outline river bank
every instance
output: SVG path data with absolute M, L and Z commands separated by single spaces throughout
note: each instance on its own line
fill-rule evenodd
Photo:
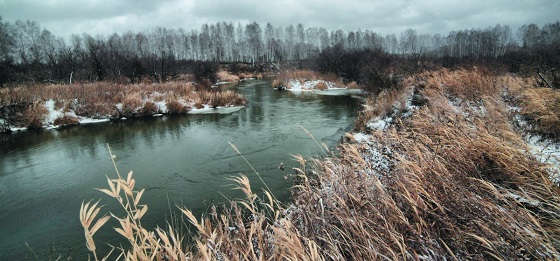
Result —
M 273 82 L 273 87 L 279 90 L 286 90 L 295 93 L 312 93 L 322 95 L 329 95 L 333 96 L 346 95 L 358 95 L 363 93 L 359 85 L 355 82 L 351 82 L 346 84 L 339 78 L 334 75 L 328 75 L 319 73 L 314 71 L 304 70 L 288 70 L 280 72 Z

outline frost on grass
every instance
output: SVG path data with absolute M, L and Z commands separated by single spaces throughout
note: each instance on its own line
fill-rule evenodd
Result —
M 550 177 L 555 183 L 560 184 L 560 142 L 552 139 L 546 138 L 537 133 L 531 133 L 530 130 L 532 129 L 530 124 L 521 114 L 522 108 L 519 106 L 511 103 L 507 103 L 506 106 L 507 111 L 511 114 L 512 124 L 522 135 L 524 140 L 527 144 L 528 152 L 536 158 L 540 162 L 547 165 L 547 169 L 550 175 Z M 507 97 L 511 95 L 506 91 L 502 96 Z
M 300 80 L 293 79 L 288 81 L 286 88 L 288 90 L 295 93 L 306 92 L 312 92 L 319 95 L 336 96 L 354 95 L 363 93 L 361 89 L 352 89 L 342 85 L 342 86 L 334 82 L 322 80 L 306 80 L 308 81 Z

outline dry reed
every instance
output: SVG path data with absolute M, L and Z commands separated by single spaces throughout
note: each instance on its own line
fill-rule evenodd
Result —
M 208 215 L 198 218 L 182 207 L 181 212 L 197 231 L 192 247 L 184 247 L 182 239 L 172 228 L 147 231 L 140 222 L 148 207 L 140 203 L 144 190 L 135 190 L 132 172 L 125 178 L 120 176 L 116 167 L 117 178 L 108 180 L 109 189 L 98 189 L 119 202 L 125 211 L 124 215 L 114 217 L 120 224 L 115 230 L 130 243 L 127 249 L 120 249 L 123 260 L 375 260 L 383 259 L 402 260 L 440 260 L 487 259 L 508 260 L 529 259 L 547 260 L 560 259 L 560 188 L 550 180 L 546 167 L 529 154 L 520 133 L 513 128 L 508 113 L 506 101 L 501 98 L 503 80 L 491 75 L 481 75 L 475 70 L 427 72 L 406 80 L 410 86 L 370 99 L 371 117 L 382 117 L 401 107 L 411 95 L 419 95 L 426 99 L 410 116 L 397 115 L 393 125 L 384 131 L 371 131 L 368 141 L 360 144 L 341 144 L 337 155 L 318 160 L 307 160 L 300 156 L 293 156 L 301 164 L 296 170 L 293 202 L 288 206 L 280 204 L 268 190 L 260 196 L 253 191 L 246 175 L 231 179 L 245 195 L 245 199 L 233 201 L 220 212 L 213 208 Z M 106 217 L 95 220 L 100 211 L 97 204 L 85 204 L 80 214 L 88 247 L 96 260 L 94 233 L 106 221 Z M 470 93 L 479 87 L 478 96 Z M 472 78 L 479 86 L 469 83 Z

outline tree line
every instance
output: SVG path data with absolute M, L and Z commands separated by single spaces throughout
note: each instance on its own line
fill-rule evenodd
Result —
M 462 58 L 475 59 L 494 59 L 514 54 L 512 59 L 518 59 L 541 49 L 546 51 L 560 42 L 560 22 L 540 26 L 533 24 L 522 26 L 514 32 L 509 25 L 497 25 L 489 28 L 452 31 L 446 35 L 436 34 L 419 34 L 413 28 L 398 34 L 381 34 L 368 30 L 349 31 L 333 30 L 317 27 L 305 27 L 301 24 L 278 27 L 268 23 L 263 26 L 257 23 L 237 24 L 223 22 L 202 25 L 199 30 L 174 29 L 159 27 L 147 31 L 93 36 L 86 33 L 72 36 L 67 39 L 57 36 L 33 21 L 16 21 L 12 23 L 5 21 L 0 17 L 0 84 L 11 82 L 52 82 L 89 81 L 124 78 L 135 81 L 147 76 L 157 80 L 165 80 L 178 74 L 193 71 L 199 62 L 257 64 L 302 61 L 316 58 L 335 47 L 347 52 L 373 50 L 403 57 Z M 545 53 L 538 59 L 548 59 Z

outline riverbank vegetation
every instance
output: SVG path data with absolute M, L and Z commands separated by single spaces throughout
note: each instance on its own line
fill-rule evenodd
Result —
M 192 82 L 176 82 L 154 83 L 122 84 L 110 82 L 83 83 L 68 85 L 55 84 L 51 85 L 40 84 L 0 89 L 0 106 L 3 110 L 1 117 L 7 120 L 8 124 L 16 128 L 39 128 L 52 127 L 94 122 L 103 120 L 151 116 L 161 114 L 175 114 L 204 112 L 212 109 L 245 105 L 245 98 L 231 90 L 212 89 Z
M 337 154 L 316 160 L 295 156 L 300 165 L 294 172 L 293 202 L 279 203 L 270 191 L 259 193 L 252 190 L 245 175 L 232 180 L 245 193 L 245 199 L 231 201 L 225 208 L 214 208 L 201 218 L 195 217 L 188 209 L 180 208 L 184 216 L 197 232 L 190 245 L 173 227 L 146 230 L 139 221 L 149 208 L 141 203 L 144 190 L 135 189 L 133 175 L 108 180 L 109 188 L 99 190 L 124 205 L 125 213 L 113 214 L 120 224 L 115 230 L 131 244 L 116 250 L 125 260 L 149 259 L 153 260 L 182 259 L 229 260 L 290 259 L 294 260 L 383 259 L 556 259 L 560 257 L 560 190 L 556 182 L 559 172 L 558 162 L 550 159 L 560 155 L 551 153 L 546 161 L 539 155 L 531 141 L 535 131 L 550 126 L 530 123 L 534 119 L 551 114 L 548 107 L 538 106 L 542 100 L 554 99 L 559 91 L 540 87 L 534 79 L 493 72 L 482 68 L 468 67 L 455 70 L 441 69 L 427 71 L 408 76 L 391 89 L 383 90 L 368 100 L 360 116 L 354 133 L 348 133 Z M 103 210 L 96 204 L 84 204 L 80 212 L 88 249 L 95 253 L 95 232 L 109 217 L 96 218 Z M 547 93 L 538 98 L 530 93 Z M 550 138 L 542 134 L 541 140 Z
M 272 87 L 277 89 L 295 91 L 323 91 L 349 89 L 359 90 L 360 88 L 355 81 L 351 82 L 345 84 L 342 78 L 338 77 L 334 74 L 324 74 L 309 70 L 286 70 L 281 72 L 277 75 L 272 83 Z

